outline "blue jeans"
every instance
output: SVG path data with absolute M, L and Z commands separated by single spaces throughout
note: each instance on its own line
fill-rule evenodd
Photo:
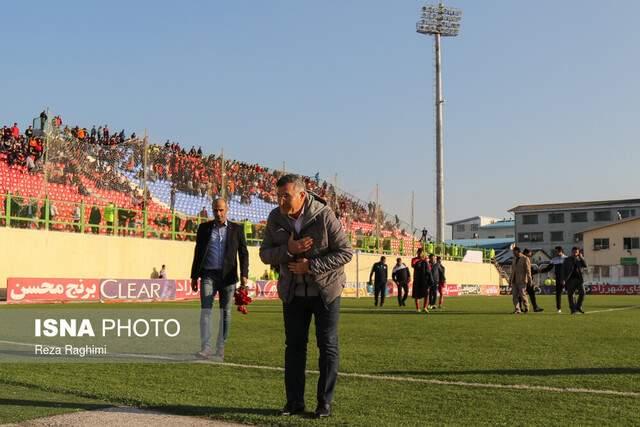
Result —
M 222 353 L 224 349 L 224 345 L 228 337 L 231 321 L 231 310 L 232 300 L 235 288 L 233 285 L 224 286 L 222 279 L 222 272 L 219 270 L 206 270 L 202 273 L 201 282 L 200 297 L 201 303 L 200 326 L 201 348 L 204 351 L 211 351 L 212 327 L 211 329 L 213 304 L 215 296 L 219 293 L 219 298 L 220 314 L 218 322 L 218 332 L 216 344 L 216 353 Z

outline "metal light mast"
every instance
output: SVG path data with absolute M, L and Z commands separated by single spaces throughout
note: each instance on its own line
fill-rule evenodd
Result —
M 420 18 L 416 25 L 417 33 L 434 36 L 435 54 L 435 114 L 436 148 L 436 242 L 442 242 L 444 238 L 444 163 L 443 140 L 443 108 L 444 100 L 442 94 L 441 57 L 441 36 L 453 37 L 459 34 L 462 10 L 446 7 L 440 2 L 437 6 L 433 5 L 422 6 Z

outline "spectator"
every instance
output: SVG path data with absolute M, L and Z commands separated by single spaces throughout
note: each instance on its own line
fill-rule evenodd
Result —
M 162 267 L 158 275 L 158 278 L 161 279 L 167 279 L 166 265 L 162 265 Z
M 199 217 L 202 218 L 208 218 L 208 213 L 206 209 L 207 208 L 203 206 L 200 212 L 199 213 Z
M 109 234 L 113 234 L 114 230 L 115 212 L 116 208 L 115 207 L 115 203 L 111 202 L 104 208 L 104 217 L 107 228 L 107 233 Z
M 73 216 L 73 220 L 74 224 L 73 226 L 75 233 L 80 232 L 81 211 L 80 206 L 76 205 L 74 209 Z
M 91 230 L 93 234 L 99 234 L 100 230 L 99 229 L 99 225 L 101 221 L 102 217 L 101 213 L 98 207 L 94 205 L 93 205 L 90 212 L 89 223 L 91 226 Z
M 40 114 L 40 130 L 44 130 L 47 122 L 48 118 L 46 111 L 43 110 Z

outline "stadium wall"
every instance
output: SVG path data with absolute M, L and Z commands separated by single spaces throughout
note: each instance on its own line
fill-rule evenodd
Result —
M 166 264 L 169 278 L 180 279 L 189 277 L 194 244 L 190 242 L 97 235 L 85 235 L 73 233 L 50 231 L 39 231 L 8 228 L 0 228 L 0 282 L 0 297 L 4 298 L 8 277 L 59 278 L 102 278 L 141 279 L 150 278 L 154 268 L 159 270 L 162 264 Z M 454 284 L 499 285 L 499 275 L 492 265 L 455 262 L 444 262 L 447 269 L 447 281 Z M 379 255 L 359 253 L 346 268 L 347 281 L 366 283 L 372 264 L 379 260 Z M 250 247 L 250 277 L 260 278 L 268 267 L 260 261 L 257 247 Z M 388 256 L 389 272 L 395 262 L 395 256 Z M 410 266 L 410 258 L 404 257 L 404 262 Z
M 481 264 L 450 261 L 444 261 L 443 263 L 446 269 L 446 275 L 447 283 L 461 285 L 471 284 L 476 285 L 487 285 L 500 286 L 500 281 L 499 274 L 493 265 L 486 263 Z M 364 283 L 368 281 L 372 265 L 380 260 L 380 255 L 372 254 L 360 253 L 357 258 L 357 263 L 355 255 L 351 263 L 346 267 L 347 279 L 350 282 L 355 282 L 357 276 L 359 283 Z M 389 274 L 389 278 L 391 278 L 391 272 L 398 256 L 392 255 L 386 255 Z M 411 257 L 401 257 L 404 263 L 409 267 L 411 266 Z

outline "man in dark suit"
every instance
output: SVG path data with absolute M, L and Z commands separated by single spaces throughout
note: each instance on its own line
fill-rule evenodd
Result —
M 583 313 L 582 306 L 585 294 L 583 273 L 583 269 L 588 267 L 578 247 L 573 247 L 571 256 L 568 257 L 564 260 L 563 267 L 564 282 L 566 286 L 571 314 L 575 314 L 576 312 Z M 574 299 L 574 293 L 578 293 L 577 303 Z
M 380 308 L 384 305 L 386 291 L 386 287 L 388 278 L 388 268 L 386 264 L 386 257 L 382 256 L 379 262 L 374 263 L 371 270 L 369 278 L 369 283 L 374 285 L 374 304 L 377 308 L 379 299 L 380 297 Z M 375 279 L 372 284 L 372 278 Z
M 227 205 L 225 199 L 218 199 L 213 202 L 214 220 L 200 224 L 197 230 L 196 246 L 191 271 L 192 288 L 195 293 L 198 289 L 198 279 L 200 279 L 200 289 L 201 311 L 200 322 L 201 350 L 196 354 L 199 358 L 208 359 L 213 358 L 218 361 L 224 361 L 224 344 L 228 337 L 231 320 L 231 309 L 235 286 L 238 281 L 238 258 L 240 265 L 240 283 L 246 286 L 249 266 L 247 245 L 242 226 L 227 221 Z M 211 317 L 214 298 L 219 292 L 220 310 L 220 328 L 218 332 L 215 355 L 211 352 Z

